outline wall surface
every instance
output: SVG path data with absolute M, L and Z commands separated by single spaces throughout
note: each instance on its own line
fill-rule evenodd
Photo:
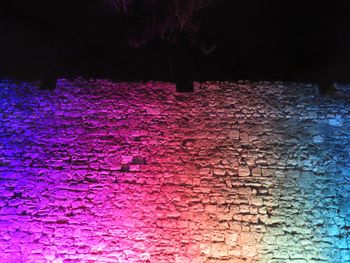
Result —
M 347 94 L 332 98 L 320 97 L 312 85 L 286 83 L 214 82 L 196 85 L 196 93 L 178 94 L 170 83 L 113 83 L 103 80 L 86 81 L 82 80 L 60 80 L 56 91 L 42 91 L 32 85 L 2 81 L 0 87 L 0 263 L 143 262 L 183 263 L 188 262 L 280 262 L 322 262 L 343 263 L 350 262 L 350 106 Z

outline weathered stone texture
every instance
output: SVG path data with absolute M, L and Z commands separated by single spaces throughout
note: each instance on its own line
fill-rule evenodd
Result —
M 343 263 L 350 262 L 350 110 L 347 95 L 340 98 L 323 98 L 317 95 L 314 86 L 303 84 L 231 82 L 211 82 L 196 86 L 197 92 L 190 94 L 177 94 L 173 86 L 166 83 L 112 83 L 104 80 L 84 81 L 60 80 L 56 91 L 42 91 L 31 85 L 3 81 L 0 90 L 0 262 L 56 262 L 234 262 L 328 262 Z

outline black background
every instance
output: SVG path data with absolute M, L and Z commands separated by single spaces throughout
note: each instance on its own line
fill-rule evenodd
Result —
M 201 30 L 194 36 L 188 36 L 183 43 L 170 43 L 155 39 L 138 48 L 130 47 L 125 39 L 131 26 L 118 16 L 106 12 L 98 1 L 80 0 L 45 1 L 39 0 L 28 1 L 12 0 L 2 1 L 0 7 L 0 37 L 0 72 L 1 76 L 28 79 L 39 79 L 48 74 L 54 74 L 60 77 L 78 76 L 105 77 L 122 80 L 172 80 L 185 73 L 190 78 L 196 80 L 228 79 L 313 81 L 326 80 L 345 82 L 350 82 L 350 28 L 349 9 L 346 3 L 334 1 L 283 1 L 271 0 L 219 1 L 214 5 L 202 11 L 198 18 L 201 22 Z M 208 56 L 204 55 L 200 47 L 204 45 L 209 46 L 216 44 L 216 49 Z M 139 16 L 140 24 L 145 17 Z

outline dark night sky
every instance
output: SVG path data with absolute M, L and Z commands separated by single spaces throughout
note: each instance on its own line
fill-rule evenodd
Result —
M 1 3 L 1 19 L 0 32 L 2 37 L 0 54 L 3 62 L 0 68 L 0 73 L 4 75 L 9 74 L 20 75 L 24 72 L 34 75 L 40 74 L 46 70 L 57 71 L 59 75 L 81 74 L 94 75 L 106 75 L 118 78 L 134 79 L 153 78 L 171 78 L 172 72 L 186 64 L 191 66 L 193 78 L 228 79 L 242 78 L 253 79 L 316 79 L 324 77 L 336 80 L 349 79 L 347 69 L 350 65 L 350 26 L 347 5 L 341 2 L 329 1 L 281 1 L 273 0 L 217 1 L 217 4 L 201 12 L 200 17 L 202 27 L 200 33 L 195 36 L 196 44 L 179 51 L 176 45 L 160 44 L 153 41 L 137 49 L 129 48 L 125 41 L 125 37 L 131 26 L 114 16 L 106 14 L 97 1 L 66 0 L 60 1 L 47 1 L 39 0 L 27 1 L 14 0 Z M 200 52 L 200 46 L 205 43 L 214 43 L 218 46 L 211 55 L 206 57 Z M 173 65 L 169 66 L 169 52 L 175 57 L 179 57 L 177 52 L 184 54 L 182 60 L 173 60 Z M 167 63 L 168 73 L 158 74 L 159 69 L 163 69 Z

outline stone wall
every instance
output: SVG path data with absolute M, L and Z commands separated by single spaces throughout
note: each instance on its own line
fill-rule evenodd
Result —
M 165 83 L 113 83 L 103 80 L 88 81 L 80 80 L 71 81 L 60 80 L 56 91 L 42 91 L 32 85 L 2 81 L 0 87 L 0 263 L 88 262 L 235 262 L 323 262 L 350 263 L 350 113 L 349 98 L 345 94 L 332 98 L 322 98 L 316 94 L 316 88 L 311 85 L 286 83 L 214 82 L 196 85 L 196 92 L 191 94 L 177 94 L 173 85 Z

